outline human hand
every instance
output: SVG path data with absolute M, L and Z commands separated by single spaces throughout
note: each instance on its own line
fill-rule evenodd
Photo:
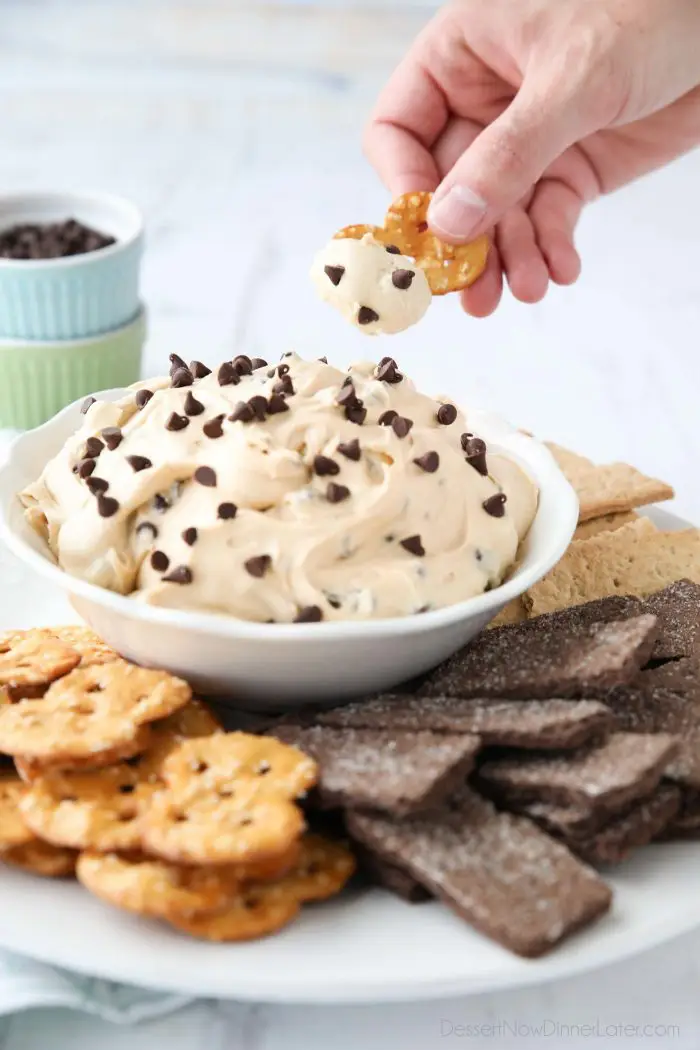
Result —
M 409 190 L 436 190 L 428 219 L 435 233 L 447 242 L 461 243 L 493 230 L 494 245 L 485 274 L 461 295 L 465 309 L 474 316 L 488 316 L 500 302 L 504 273 L 514 296 L 524 302 L 541 301 L 551 281 L 565 286 L 576 281 L 581 268 L 574 242 L 574 229 L 584 204 L 674 159 L 700 142 L 700 3 L 696 0 L 455 0 L 444 7 L 418 37 L 380 95 L 365 134 L 366 153 L 394 197 Z

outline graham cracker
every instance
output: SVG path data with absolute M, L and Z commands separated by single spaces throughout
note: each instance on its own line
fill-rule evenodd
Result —
M 597 465 L 586 458 L 553 443 L 546 443 L 561 469 L 578 495 L 580 507 L 578 521 L 583 522 L 611 514 L 627 512 L 639 507 L 673 498 L 674 492 L 671 486 L 660 480 L 647 476 L 633 467 L 623 463 L 614 463 L 606 465 Z
M 589 539 L 573 543 L 555 568 L 523 596 L 523 603 L 530 617 L 612 595 L 631 595 L 645 597 L 684 577 L 700 584 L 700 529 L 667 532 L 658 530 L 644 517 L 613 531 L 602 533 Z
M 615 530 L 638 519 L 638 515 L 633 511 L 629 511 L 604 515 L 600 517 L 590 519 L 579 524 L 573 536 L 574 541 L 584 540 L 604 532 Z
M 521 622 L 527 619 L 527 614 L 523 605 L 520 595 L 507 604 L 499 613 L 487 626 L 492 628 L 516 624 Z

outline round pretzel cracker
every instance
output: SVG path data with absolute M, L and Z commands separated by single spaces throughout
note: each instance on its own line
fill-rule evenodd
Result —
M 164 672 L 142 669 L 121 660 L 74 671 L 51 686 L 41 700 L 30 700 L 0 709 L 0 751 L 53 764 L 74 759 L 83 760 L 126 745 L 136 737 L 139 725 L 165 717 L 186 704 L 191 694 L 187 683 Z
M 34 840 L 35 835 L 27 826 L 23 819 L 19 809 L 20 803 L 26 792 L 26 787 L 18 777 L 11 772 L 4 772 L 0 778 L 0 855 L 13 848 L 22 846 Z
M 209 913 L 222 910 L 238 891 L 238 881 L 229 869 L 216 869 L 178 865 L 140 855 L 130 856 L 84 852 L 78 859 L 76 873 L 79 880 L 90 892 L 111 904 L 134 913 L 154 918 L 165 919 Z
M 340 892 L 356 870 L 356 861 L 349 849 L 341 843 L 315 833 L 307 833 L 302 838 L 299 858 L 296 864 L 284 878 L 284 883 L 291 888 L 300 902 L 308 902 L 324 900 L 336 895 Z
M 257 939 L 276 932 L 294 920 L 300 912 L 300 902 L 277 883 L 261 884 L 241 888 L 222 912 L 209 915 L 171 917 L 169 921 L 175 928 L 196 938 L 217 942 L 235 942 Z
M 80 850 L 92 849 L 104 852 L 139 850 L 141 843 L 141 826 L 143 815 L 156 789 L 155 785 L 144 783 L 136 770 L 125 762 L 89 773 L 51 773 L 36 781 L 28 787 L 20 805 L 22 817 L 36 835 L 53 844 Z
M 0 685 L 6 689 L 8 698 L 12 701 L 43 695 L 51 683 L 70 672 L 79 664 L 80 656 L 76 651 L 55 639 L 47 638 L 39 631 L 14 632 L 0 639 Z
M 44 776 L 54 772 L 73 772 L 97 770 L 137 756 L 150 749 L 156 740 L 156 733 L 150 724 L 139 726 L 133 739 L 127 741 L 106 751 L 81 758 L 67 758 L 57 762 L 44 761 L 15 755 L 14 764 L 18 774 L 25 783 L 29 784 Z
M 71 876 L 75 871 L 77 853 L 73 850 L 58 847 L 38 839 L 34 839 L 29 843 L 16 847 L 3 853 L 0 859 L 4 863 L 43 877 L 57 878 Z
M 276 796 L 291 799 L 301 796 L 315 784 L 318 771 L 316 763 L 301 751 L 271 737 L 257 736 L 239 731 L 186 741 L 176 748 L 162 765 L 162 776 L 169 788 L 178 793 L 193 791 L 218 791 L 224 788 L 238 791 L 245 782 L 258 797 Z
M 88 667 L 112 662 L 121 659 L 118 653 L 106 644 L 99 635 L 90 628 L 83 625 L 66 625 L 42 629 L 47 637 L 51 637 L 75 650 L 80 657 L 79 667 L 84 669 Z
M 259 797 L 248 781 L 235 788 L 208 789 L 203 792 L 189 792 L 182 794 L 166 790 L 156 793 L 144 814 L 142 822 L 142 843 L 147 852 L 171 861 L 189 864 L 231 865 L 256 863 L 281 856 L 287 852 L 304 829 L 303 815 L 295 805 L 283 797 Z
M 202 915 L 170 920 L 176 928 L 198 938 L 221 942 L 230 942 L 250 939 L 272 933 L 286 925 L 297 916 L 303 903 L 325 899 L 339 892 L 356 869 L 353 855 L 342 845 L 314 834 L 308 834 L 301 840 L 301 851 L 298 863 L 286 876 L 273 882 L 242 886 L 225 909 L 212 915 Z
M 414 258 L 424 271 L 433 295 L 441 295 L 461 290 L 471 285 L 484 272 L 490 247 L 490 239 L 484 235 L 471 242 L 461 245 L 450 245 L 440 240 L 429 228 L 427 216 L 432 194 L 428 191 L 404 193 L 392 203 L 385 218 L 384 229 L 405 254 Z

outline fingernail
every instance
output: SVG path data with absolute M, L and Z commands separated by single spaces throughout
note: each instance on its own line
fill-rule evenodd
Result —
M 468 240 L 482 223 L 487 210 L 487 203 L 467 186 L 453 185 L 446 190 L 437 192 L 433 198 L 428 213 L 428 220 L 431 226 L 453 239 Z

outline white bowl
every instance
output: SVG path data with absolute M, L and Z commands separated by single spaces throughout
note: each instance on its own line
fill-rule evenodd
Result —
M 38 477 L 44 466 L 80 423 L 78 401 L 38 428 L 17 438 L 0 473 L 0 533 L 16 555 L 52 583 L 68 592 L 77 611 L 107 642 L 125 656 L 141 664 L 165 668 L 187 679 L 201 693 L 229 697 L 240 706 L 260 710 L 281 710 L 302 702 L 332 703 L 394 686 L 435 666 L 477 635 L 505 604 L 521 594 L 549 571 L 565 552 L 577 524 L 578 500 L 547 448 L 490 414 L 469 412 L 470 426 L 495 450 L 504 452 L 525 467 L 540 489 L 538 513 L 523 546 L 521 561 L 511 577 L 498 588 L 454 605 L 420 615 L 363 622 L 261 625 L 220 615 L 151 607 L 72 577 L 58 567 L 40 537 L 26 523 L 17 493 Z M 112 400 L 124 395 L 122 389 L 99 393 L 97 397 Z

